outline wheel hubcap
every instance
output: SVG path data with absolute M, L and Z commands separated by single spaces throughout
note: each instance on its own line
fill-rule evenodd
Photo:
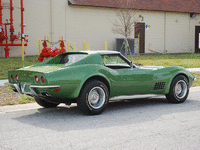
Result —
M 100 108 L 104 105 L 105 101 L 105 96 L 106 98 L 105 93 L 105 91 L 100 87 L 95 87 L 91 89 L 88 96 L 88 101 L 90 106 L 95 109 L 99 109 Z
M 181 80 L 177 82 L 175 88 L 175 94 L 177 98 L 181 99 L 185 97 L 187 93 L 187 83 L 183 80 Z

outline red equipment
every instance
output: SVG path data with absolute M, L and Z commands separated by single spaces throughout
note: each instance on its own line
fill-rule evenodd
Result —
M 60 45 L 61 48 L 60 49 L 56 48 L 55 48 L 51 54 L 51 57 L 53 57 L 65 52 L 66 52 L 66 51 L 63 39 L 58 41 L 60 42 Z
M 5 58 L 8 58 L 9 56 L 9 50 L 10 50 L 9 46 L 22 46 L 22 40 L 23 38 L 25 42 L 24 46 L 28 46 L 27 45 L 28 40 L 24 37 L 27 37 L 27 35 L 24 35 L 24 31 L 23 16 L 24 7 L 23 6 L 23 0 L 20 0 L 21 4 L 21 42 L 19 43 L 14 43 L 14 41 L 19 40 L 19 38 L 18 36 L 14 34 L 13 17 L 13 11 L 14 9 L 13 4 L 13 0 L 10 0 L 10 23 L 3 23 L 2 20 L 2 11 L 3 7 L 2 5 L 2 1 L 0 0 L 0 46 L 7 46 L 4 48 L 5 52 Z M 10 39 L 9 41 L 8 38 L 7 26 L 9 26 L 10 24 Z M 10 44 L 9 42 L 10 41 Z
M 45 39 L 46 40 L 41 40 L 45 42 L 42 43 L 43 47 L 42 52 L 40 54 L 38 58 L 39 62 L 43 62 L 45 56 L 46 58 L 50 57 L 53 57 L 65 52 L 66 52 L 65 45 L 64 46 L 64 42 L 63 38 L 62 40 L 59 40 L 60 44 L 61 49 L 60 47 L 60 49 L 56 48 L 53 50 L 51 48 L 47 48 L 47 42 L 49 42 L 49 41 Z
M 51 48 L 47 48 L 47 44 L 48 40 L 44 39 L 46 40 L 41 40 L 45 42 L 42 43 L 43 47 L 42 52 L 40 54 L 38 58 L 39 62 L 43 62 L 44 57 L 48 58 L 49 57 L 51 56 L 52 50 Z

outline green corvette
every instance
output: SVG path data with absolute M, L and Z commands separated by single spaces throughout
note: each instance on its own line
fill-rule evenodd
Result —
M 61 103 L 69 104 L 76 103 L 82 112 L 86 114 L 99 114 L 104 111 L 109 101 L 109 98 L 124 95 L 149 94 L 164 94 L 169 102 L 176 103 L 184 102 L 187 98 L 189 91 L 189 89 L 195 79 L 191 73 L 185 69 L 180 67 L 141 66 L 137 66 L 131 62 L 118 52 L 114 51 L 83 51 L 81 52 L 69 52 L 61 54 L 36 65 L 31 66 L 8 72 L 8 77 L 10 85 L 12 86 L 14 91 L 34 97 L 38 104 L 44 107 L 55 107 Z

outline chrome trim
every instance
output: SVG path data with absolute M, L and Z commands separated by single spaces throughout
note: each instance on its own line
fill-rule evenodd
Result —
M 59 85 L 45 86 L 31 85 L 29 86 L 31 87 L 29 87 L 31 91 L 34 96 L 38 97 L 38 95 L 34 90 L 34 88 L 59 88 L 61 86 Z
M 134 64 L 134 63 L 129 60 L 123 55 L 120 53 L 120 56 L 124 58 L 122 59 L 126 59 L 124 60 L 127 61 L 131 67 L 131 69 L 136 68 L 138 67 Z
M 187 92 L 188 89 L 187 84 L 184 80 L 179 80 L 176 84 L 174 88 L 175 95 L 178 99 L 182 99 L 186 96 Z
M 31 86 L 30 84 L 30 88 L 59 88 L 61 86 L 59 85 L 44 86 L 32 85 Z
M 106 99 L 106 95 L 104 90 L 100 87 L 97 86 L 92 89 L 90 91 L 88 95 L 88 100 L 90 107 L 94 108 L 92 109 L 97 109 L 101 108 L 104 104 Z
M 19 84 L 15 84 L 9 83 L 9 84 L 14 86 L 19 93 L 24 94 L 30 94 L 35 96 L 38 97 L 38 95 L 34 90 L 34 88 L 41 88 L 39 89 L 44 88 L 42 89 L 49 88 L 58 88 L 61 86 L 59 85 L 52 85 L 46 86 L 32 85 L 30 84 L 32 83 L 26 83 L 22 82 L 21 85 L 21 90 Z M 27 85 L 31 85 L 29 86 L 31 92 L 27 92 L 23 90 L 25 90 L 25 86 Z
M 19 93 L 22 94 L 23 94 L 19 86 L 19 84 L 12 84 L 10 85 L 14 85 L 14 86 Z M 10 84 L 10 83 L 9 82 L 9 84 Z

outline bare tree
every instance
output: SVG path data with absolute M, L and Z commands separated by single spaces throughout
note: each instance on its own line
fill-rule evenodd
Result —
M 125 46 L 125 55 L 126 57 L 129 51 L 130 53 L 129 43 L 128 45 L 128 40 L 127 40 L 131 35 L 134 29 L 134 27 L 136 23 L 136 21 L 134 17 L 136 13 L 136 12 L 135 8 L 134 10 L 129 8 L 130 7 L 129 4 L 129 0 L 126 0 L 126 6 L 125 8 L 121 8 L 117 10 L 116 15 L 118 19 L 113 22 L 112 23 L 114 27 L 112 29 L 113 33 L 122 35 L 123 37 L 124 35 L 124 41 L 122 46 Z

